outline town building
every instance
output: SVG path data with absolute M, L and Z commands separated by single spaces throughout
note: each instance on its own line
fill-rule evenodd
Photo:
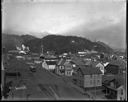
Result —
M 86 88 L 101 87 L 102 85 L 102 73 L 99 68 L 96 68 L 88 66 L 89 67 L 85 66 L 79 66 L 79 67 L 76 74 L 74 74 L 73 79 L 73 83 L 81 87 L 86 89 Z
M 125 62 L 122 60 L 112 60 L 109 62 L 110 63 L 106 65 L 105 68 L 106 71 L 105 74 L 123 74 L 124 71 L 126 71 L 126 62 Z
M 104 87 L 105 93 L 107 98 L 111 99 L 122 100 L 126 100 L 126 81 L 124 76 L 120 75 L 115 75 L 117 76 L 113 75 L 108 75 L 110 76 L 106 75 L 104 76 L 103 77 L 103 82 L 102 82 Z
M 67 60 L 63 58 L 61 59 L 60 60 L 57 65 L 56 69 L 56 73 L 59 75 L 72 76 L 73 72 L 73 67 L 70 61 Z

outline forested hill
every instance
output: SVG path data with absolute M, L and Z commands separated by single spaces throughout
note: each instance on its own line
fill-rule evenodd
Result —
M 91 50 L 95 50 L 99 52 L 112 53 L 113 51 L 110 47 L 104 46 L 96 42 L 92 42 L 89 40 L 85 38 L 73 36 L 67 36 L 53 35 L 50 35 L 46 36 L 41 39 L 37 39 L 37 38 L 27 41 L 29 42 L 24 43 L 31 48 L 30 49 L 34 52 L 39 52 L 40 50 L 41 43 L 44 47 L 44 52 L 49 51 L 54 51 L 60 53 L 58 54 L 65 52 L 74 52 L 72 53 L 76 52 L 86 50 L 84 49 Z
M 41 50 L 41 45 L 45 46 L 44 47 L 44 52 L 49 51 L 54 51 L 58 53 L 59 54 L 65 52 L 74 52 L 72 53 L 76 52 L 81 51 L 88 49 L 86 50 L 94 50 L 99 52 L 112 53 L 113 51 L 109 46 L 105 46 L 102 44 L 97 42 L 93 42 L 85 38 L 74 36 L 68 36 L 52 35 L 48 35 L 42 38 L 37 38 L 33 36 L 29 35 L 21 35 L 23 36 L 15 35 L 11 35 L 3 34 L 2 37 L 2 46 L 3 46 L 8 50 L 16 49 L 16 46 L 21 46 L 21 44 L 25 44 L 26 46 L 30 46 L 29 47 L 32 52 L 37 52 L 38 54 Z

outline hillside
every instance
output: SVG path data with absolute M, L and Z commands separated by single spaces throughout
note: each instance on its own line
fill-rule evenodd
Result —
M 19 47 L 24 43 L 30 40 L 35 39 L 35 37 L 30 35 L 20 35 L 22 36 L 16 35 L 2 34 L 2 47 L 5 47 L 8 52 L 8 50 L 12 50 L 16 49 L 16 46 L 20 46 Z
M 41 39 L 36 39 L 38 38 L 30 40 L 26 43 L 25 44 L 30 47 L 30 51 L 31 50 L 34 52 L 40 52 L 40 47 L 42 43 L 44 47 L 44 52 L 53 50 L 54 51 L 60 54 L 60 53 L 69 52 L 74 52 L 72 53 L 79 51 L 81 51 L 85 49 L 90 50 L 95 50 L 99 52 L 103 52 L 108 53 L 112 52 L 112 49 L 109 47 L 107 47 L 107 48 L 102 45 L 95 42 L 91 42 L 91 41 L 85 38 L 73 36 L 65 36 L 53 35 L 50 35 L 46 36 Z
M 85 49 L 90 50 L 95 50 L 99 52 L 111 53 L 112 51 L 112 50 L 109 46 L 105 46 L 102 44 L 100 44 L 96 42 L 92 42 L 89 40 L 85 38 L 73 36 L 68 36 L 52 35 L 48 35 L 42 38 L 37 38 L 33 36 L 29 35 L 24 35 L 20 36 L 16 35 L 11 35 L 3 34 L 2 37 L 2 46 L 4 46 L 8 52 L 8 50 L 10 50 L 15 49 L 15 46 L 21 46 L 21 44 L 26 44 L 24 45 L 29 46 L 30 50 L 33 52 L 35 52 L 40 53 L 41 51 L 41 45 L 45 46 L 44 47 L 44 52 L 49 51 L 54 51 L 58 53 L 59 54 L 66 52 L 70 52 L 75 53 L 75 52 L 85 50 Z
M 108 50 L 110 50 L 111 53 L 113 50 L 110 46 L 103 42 L 99 41 L 95 42 L 103 46 Z

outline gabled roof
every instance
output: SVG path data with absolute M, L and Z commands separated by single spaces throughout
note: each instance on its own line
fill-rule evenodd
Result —
M 59 60 L 57 64 L 57 65 L 61 66 L 64 65 L 64 64 L 66 60 L 66 59 L 63 58 Z
M 80 66 L 80 68 L 79 68 L 82 72 L 84 75 L 88 75 L 97 74 L 102 74 L 102 73 L 99 68 L 94 67 L 96 68 L 93 67 L 85 66 L 86 67 Z
M 119 67 L 125 69 L 126 68 L 126 64 L 127 64 L 125 61 L 121 60 L 111 60 L 109 64 L 114 65 L 121 66 Z

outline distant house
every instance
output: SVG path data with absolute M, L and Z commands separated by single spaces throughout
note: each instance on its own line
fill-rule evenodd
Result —
M 72 76 L 73 71 L 72 64 L 68 61 L 67 60 L 64 64 L 65 72 L 65 76 Z
M 101 87 L 102 85 L 102 72 L 98 69 L 100 68 L 95 68 L 91 67 L 87 66 L 89 67 L 85 66 L 87 67 L 80 66 L 77 71 L 77 72 L 73 77 L 73 83 L 81 87 L 86 88 Z
M 103 85 L 105 89 L 106 97 L 110 98 L 111 99 L 122 100 L 126 100 L 126 87 L 125 78 L 120 75 L 118 76 L 113 75 L 115 76 L 104 76 L 103 79 Z M 105 78 L 106 77 L 108 78 Z
M 56 61 L 46 61 L 46 62 L 48 66 L 49 71 L 50 70 L 54 70 L 56 67 Z
M 59 58 L 54 57 L 56 58 L 48 57 L 46 57 L 45 60 L 48 66 L 49 70 L 55 70 L 58 59 Z
M 122 60 L 113 60 L 109 62 L 110 63 L 106 65 L 105 68 L 106 71 L 105 74 L 111 73 L 109 74 L 123 74 L 123 71 L 126 71 L 126 62 L 125 62 Z
M 73 68 L 71 67 L 73 67 L 71 63 L 69 63 L 71 62 L 67 60 L 62 58 L 62 60 L 61 58 L 57 65 L 56 69 L 56 73 L 59 75 L 72 76 L 73 70 Z

